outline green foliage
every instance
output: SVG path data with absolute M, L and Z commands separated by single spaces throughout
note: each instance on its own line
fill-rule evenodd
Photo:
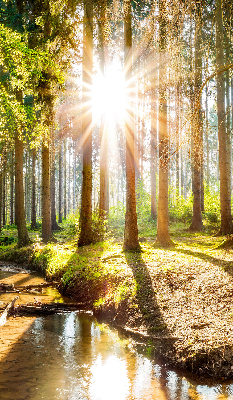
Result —
M 206 190 L 205 193 L 204 206 L 205 210 L 204 211 L 203 216 L 207 223 L 214 225 L 219 224 L 220 220 L 220 198 L 219 193 L 215 193 L 214 191 L 210 191 Z
M 111 233 L 114 237 L 122 237 L 124 233 L 125 213 L 126 209 L 125 208 L 125 204 L 121 203 L 123 202 L 118 202 L 117 206 L 115 207 L 111 207 L 109 211 L 108 220 L 108 226 Z
M 143 230 L 143 226 L 148 223 L 148 222 L 150 218 L 150 196 L 148 192 L 146 190 L 144 185 L 143 180 L 139 180 L 136 190 L 137 204 L 137 214 L 138 224 Z
M 107 239 L 108 234 L 107 231 L 107 221 L 105 218 L 101 218 L 99 215 L 98 209 L 92 213 L 92 243 L 97 243 Z
M 62 224 L 61 228 L 61 232 L 59 232 L 59 236 L 64 237 L 69 239 L 72 238 L 76 238 L 77 234 L 78 236 L 79 218 L 79 214 L 78 212 L 76 213 L 70 213 L 65 220 L 64 218 Z
M 190 223 L 192 219 L 193 207 L 193 199 L 192 195 L 189 195 L 186 199 L 182 196 L 178 196 L 176 197 L 176 201 L 173 203 L 169 204 L 169 217 L 171 222 L 183 222 Z

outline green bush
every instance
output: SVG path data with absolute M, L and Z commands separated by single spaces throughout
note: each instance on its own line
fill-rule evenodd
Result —
M 176 202 L 171 204 L 169 204 L 169 217 L 171 222 L 185 222 L 190 223 L 192 219 L 193 207 L 193 199 L 192 195 L 189 195 L 186 199 L 182 196 L 177 196 L 176 198 Z
M 124 233 L 125 213 L 126 209 L 124 204 L 122 202 L 118 202 L 117 206 L 115 207 L 111 207 L 109 211 L 108 222 L 108 226 L 111 233 L 114 237 L 122 237 Z
M 204 207 L 204 211 L 203 216 L 205 220 L 211 224 L 219 224 L 220 220 L 220 198 L 219 193 L 214 193 L 216 192 L 206 190 L 205 192 Z

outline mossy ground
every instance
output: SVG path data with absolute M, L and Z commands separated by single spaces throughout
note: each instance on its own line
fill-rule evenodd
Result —
M 85 302 L 93 309 L 95 314 L 125 329 L 138 337 L 148 340 L 156 353 L 161 355 L 173 365 L 204 375 L 227 379 L 233 377 L 232 367 L 233 363 L 233 307 L 232 303 L 233 289 L 233 250 L 219 246 L 225 238 L 212 236 L 206 233 L 190 233 L 181 224 L 178 229 L 172 229 L 172 238 L 175 245 L 167 250 L 154 245 L 155 237 L 142 237 L 141 253 L 123 252 L 121 239 L 112 239 L 78 249 L 76 240 L 65 240 L 61 232 L 57 234 L 57 242 L 44 245 L 39 242 L 35 232 L 31 233 L 34 244 L 26 248 L 18 249 L 15 244 L 0 247 L 0 258 L 28 265 L 32 268 L 43 271 L 47 279 L 59 281 L 61 291 L 75 300 Z M 6 230 L 3 235 L 9 235 Z

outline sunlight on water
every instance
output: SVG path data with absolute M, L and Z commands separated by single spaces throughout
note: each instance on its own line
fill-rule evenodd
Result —
M 91 367 L 92 378 L 91 379 L 90 391 L 91 399 L 96 400 L 122 400 L 126 399 L 129 392 L 129 387 L 130 383 L 127 374 L 127 368 L 126 361 L 120 359 L 114 355 L 109 356 L 107 360 L 104 363 L 100 354 L 95 362 Z
M 20 400 L 125 400 L 233 400 L 233 384 L 201 385 L 193 380 L 182 377 L 163 366 L 153 362 L 141 353 L 132 350 L 129 340 L 119 336 L 117 331 L 104 324 L 98 324 L 90 314 L 72 312 L 70 313 L 41 317 L 31 321 L 31 325 L 27 324 L 27 328 L 15 342 L 11 342 L 10 349 L 0 361 L 0 400 L 11 400 L 15 398 Z M 0 331 L 0 338 L 1 348 L 4 348 L 4 341 L 9 339 L 11 330 L 24 323 L 22 319 L 18 318 L 8 322 Z M 2 335 L 5 331 L 5 340 Z

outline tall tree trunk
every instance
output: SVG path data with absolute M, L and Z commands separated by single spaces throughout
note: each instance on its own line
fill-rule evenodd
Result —
M 51 220 L 51 210 L 50 187 L 50 154 L 49 143 L 42 143 L 42 238 L 43 242 L 47 243 L 51 238 L 52 237 Z
M 166 78 L 166 65 L 164 65 L 164 56 L 166 49 L 166 22 L 165 18 L 166 4 L 166 0 L 161 0 L 159 3 L 159 42 L 160 58 L 159 81 L 159 184 L 158 207 L 158 217 L 157 240 L 158 243 L 163 246 L 169 246 L 172 242 L 170 238 L 169 231 L 168 199 L 168 169 L 169 143 L 167 121 L 167 107 Z
M 2 230 L 2 181 L 3 173 L 2 162 L 1 164 L 0 179 L 0 233 Z
M 206 121 L 206 138 L 205 136 L 206 144 L 206 183 L 207 191 L 209 191 L 210 179 L 210 161 L 209 142 L 209 125 L 208 118 L 209 120 L 208 109 L 208 85 L 206 85 L 206 101 L 205 103 L 206 113 L 205 117 Z
M 10 176 L 10 224 L 13 225 L 14 223 L 14 153 L 12 149 L 11 154 L 11 159 Z
M 36 175 L 35 171 L 36 155 L 36 150 L 34 147 L 32 150 L 32 175 L 31 180 L 32 178 L 31 188 L 32 186 L 31 193 L 31 229 L 35 229 L 37 228 L 36 215 Z
M 151 145 L 150 152 L 151 158 L 150 163 L 151 185 L 151 217 L 154 221 L 155 220 L 157 216 L 156 191 L 156 181 L 157 159 L 157 107 L 156 90 L 156 86 L 157 80 L 155 76 L 155 71 L 152 75 L 151 84 L 151 138 L 150 147 Z
M 58 197 L 59 197 L 58 201 L 59 211 L 59 218 L 58 222 L 61 223 L 62 223 L 62 204 L 63 182 L 63 178 L 62 161 L 63 160 L 62 153 L 62 145 L 60 142 L 59 147 L 59 192 Z
M 231 182 L 232 178 L 231 173 L 232 158 L 231 154 L 232 150 L 231 143 L 231 137 L 230 120 L 231 116 L 230 115 L 230 105 L 231 107 L 230 100 L 230 78 L 229 69 L 228 69 L 225 76 L 226 82 L 226 110 L 227 114 L 226 121 L 226 145 L 227 149 L 228 165 L 228 169 L 229 191 L 231 194 Z M 226 63 L 230 65 L 230 48 L 231 44 L 230 42 L 230 38 L 226 33 Z M 229 19 L 230 15 L 230 11 L 228 7 L 227 14 L 228 23 L 230 26 L 230 21 Z
M 6 172 L 5 159 L 4 161 L 3 173 L 2 186 L 2 220 L 3 228 L 6 224 Z
M 92 232 L 92 110 L 90 104 L 92 96 L 92 91 L 91 93 L 92 85 L 93 61 L 93 5 L 92 0 L 84 0 L 84 15 L 83 38 L 83 61 L 82 66 L 83 70 L 82 81 L 82 134 L 83 146 L 82 144 L 83 152 L 83 170 L 82 189 L 80 223 L 80 234 L 78 242 L 78 246 L 88 245 L 93 241 Z
M 51 136 L 51 153 L 50 158 L 51 156 L 50 176 L 50 186 L 51 206 L 51 227 L 52 231 L 58 230 L 60 228 L 59 227 L 56 220 L 56 213 L 55 194 L 55 148 L 54 137 L 54 133 L 52 133 Z
M 230 186 L 229 181 L 229 161 L 227 147 L 227 139 L 225 115 L 225 111 L 224 100 L 225 96 L 224 73 L 222 73 L 217 75 L 217 104 L 218 126 L 219 157 L 220 186 L 220 197 L 221 217 L 221 221 L 220 234 L 228 234 L 232 232 L 231 200 Z M 224 64 L 223 43 L 223 34 L 222 11 L 222 0 L 216 0 L 216 65 L 217 69 L 221 68 Z
M 23 143 L 16 131 L 15 138 L 15 204 L 16 222 L 18 234 L 18 247 L 26 246 L 30 242 L 27 229 L 26 225 L 25 212 L 24 196 L 23 175 Z
M 110 128 L 107 125 L 105 110 L 102 116 L 100 131 L 100 189 L 99 210 L 99 214 L 100 218 L 106 218 L 109 211 L 108 186 L 108 134 L 107 130 Z M 106 17 L 107 1 L 103 0 L 100 4 L 100 10 L 99 33 L 100 55 L 100 67 L 103 78 L 107 79 L 106 78 L 107 60 L 108 55 L 107 54 L 108 48 L 107 50 L 106 25 L 107 21 Z
M 76 205 L 78 202 L 76 204 L 75 198 L 76 200 L 76 164 L 77 158 L 76 153 L 75 142 L 73 142 L 73 160 L 74 158 L 73 165 L 73 213 L 77 212 L 76 211 Z
M 140 248 L 138 237 L 138 232 L 136 208 L 135 176 L 135 168 L 134 149 L 135 145 L 134 140 L 134 117 L 132 109 L 133 108 L 128 99 L 128 102 L 126 112 L 127 112 L 125 124 L 126 148 L 126 211 L 125 218 L 124 241 L 124 250 L 136 250 Z M 124 20 L 124 55 L 125 77 L 126 85 L 128 93 L 132 96 L 131 90 L 133 92 L 132 77 L 132 37 L 131 14 L 131 0 L 124 0 L 123 4 Z
M 66 151 L 66 139 L 64 139 L 64 143 L 63 162 L 63 166 L 64 184 L 64 196 L 63 200 L 64 208 L 64 219 L 66 219 L 67 215 L 67 182 L 67 172 Z
M 203 142 L 202 137 L 203 134 L 202 129 L 202 118 L 201 101 L 198 106 L 198 110 L 195 114 L 193 123 L 192 152 L 191 156 L 193 165 L 193 211 L 192 222 L 189 230 L 197 231 L 201 231 L 203 229 L 202 214 L 202 154 L 203 150 L 202 145 Z M 194 89 L 194 93 L 195 105 L 198 100 L 199 92 L 201 87 L 202 81 L 202 61 L 201 46 L 202 20 L 201 3 L 196 3 L 195 6 L 195 68 Z
M 178 200 L 180 192 L 179 194 L 180 173 L 179 162 L 180 162 L 179 158 L 180 152 L 179 148 L 180 146 L 180 87 L 178 83 L 176 90 L 176 100 L 175 104 L 176 118 L 176 153 L 175 157 L 176 169 L 176 200 L 177 198 Z

